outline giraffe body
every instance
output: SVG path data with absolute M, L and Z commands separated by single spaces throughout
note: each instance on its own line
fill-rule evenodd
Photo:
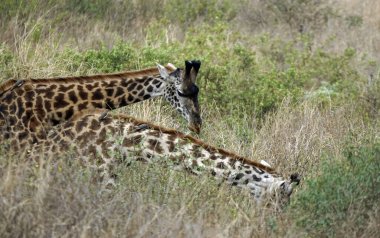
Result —
M 48 79 L 9 80 L 0 86 L 0 125 L 3 139 L 13 139 L 12 145 L 16 150 L 23 147 L 27 144 L 33 144 L 46 137 L 46 133 L 51 127 L 68 120 L 83 110 L 101 108 L 110 110 L 162 95 L 173 107 L 177 109 L 188 122 L 191 130 L 200 133 L 201 121 L 198 102 L 195 81 L 200 65 L 200 61 L 186 61 L 186 70 L 176 69 L 171 64 L 166 67 L 158 65 L 158 68 L 152 68 L 139 71 L 112 74 Z
M 49 135 L 49 139 L 30 150 L 29 157 L 38 158 L 42 151 L 47 156 L 55 157 L 63 152 L 72 151 L 88 165 L 98 167 L 101 172 L 105 182 L 113 183 L 112 178 L 112 168 L 123 161 L 136 160 L 150 162 L 161 160 L 169 162 L 178 169 L 185 170 L 196 175 L 204 173 L 208 173 L 230 184 L 249 189 L 252 195 L 258 200 L 267 195 L 274 196 L 282 201 L 287 200 L 292 192 L 294 185 L 299 183 L 299 177 L 294 175 L 291 180 L 284 180 L 270 167 L 219 148 L 211 146 L 195 138 L 177 131 L 160 127 L 122 115 L 105 115 L 98 111 L 90 111 L 78 116 L 72 120 L 64 123 Z

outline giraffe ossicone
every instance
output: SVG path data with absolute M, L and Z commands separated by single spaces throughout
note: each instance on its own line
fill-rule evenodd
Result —
M 72 77 L 40 79 L 8 80 L 0 86 L 0 138 L 12 140 L 11 144 L 15 146 L 16 150 L 28 144 L 35 143 L 44 138 L 51 127 L 68 120 L 83 110 L 97 109 L 114 109 L 162 95 L 188 122 L 189 128 L 193 131 L 199 133 L 202 122 L 198 102 L 198 89 L 195 82 L 200 66 L 200 61 L 185 61 L 185 71 L 171 64 L 142 70 L 119 73 Z
M 133 160 L 151 162 L 159 160 L 167 161 L 177 169 L 181 169 L 196 175 L 207 173 L 225 181 L 229 184 L 248 189 L 256 200 L 261 201 L 268 197 L 281 204 L 286 203 L 289 199 L 295 187 L 300 181 L 299 174 L 292 174 L 289 179 L 285 179 L 278 175 L 273 168 L 263 164 L 235 154 L 226 150 L 209 145 L 193 137 L 172 129 L 168 129 L 124 115 L 108 115 L 104 117 L 101 111 L 88 111 L 60 125 L 49 136 L 47 140 L 40 144 L 32 147 L 28 156 L 36 160 L 51 156 L 55 158 L 60 154 L 64 154 L 70 150 L 88 166 L 99 166 L 105 184 L 113 184 L 112 168 L 124 161 L 129 161 Z

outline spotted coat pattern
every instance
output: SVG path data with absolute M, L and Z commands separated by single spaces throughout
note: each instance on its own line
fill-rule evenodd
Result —
M 201 122 L 198 101 L 198 91 L 194 92 L 197 88 L 195 81 L 200 65 L 200 61 L 185 61 L 186 70 L 178 69 L 169 64 L 166 68 L 160 65 L 156 68 L 152 68 L 139 71 L 111 74 L 62 78 L 17 80 L 10 80 L 0 86 L 0 139 L 10 140 L 11 147 L 17 150 L 45 138 L 47 132 L 51 127 L 69 119 L 84 110 L 99 108 L 110 110 L 162 95 L 175 108 L 179 111 L 188 122 L 190 129 L 199 133 Z

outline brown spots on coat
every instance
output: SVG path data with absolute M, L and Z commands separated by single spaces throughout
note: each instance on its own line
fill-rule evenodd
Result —
M 143 89 L 143 85 L 139 84 L 136 89 L 139 91 Z
M 103 108 L 103 106 L 102 102 L 93 102 L 91 103 L 94 108 Z
M 79 90 L 79 95 L 82 100 L 87 100 L 88 98 L 88 93 L 82 90 Z
M 73 107 L 69 107 L 71 108 L 67 109 L 65 117 L 65 120 L 67 120 L 71 118 L 74 114 L 74 110 Z
M 75 126 L 75 130 L 78 134 L 79 133 L 88 125 L 87 121 L 83 120 L 81 120 L 77 122 Z
M 15 116 L 12 115 L 8 117 L 8 121 L 7 122 L 11 125 L 15 125 L 17 122 L 17 120 Z
M 163 152 L 163 149 L 160 142 L 158 140 L 154 139 L 149 139 L 148 142 L 148 148 L 160 154 Z
M 118 97 L 124 95 L 124 89 L 122 87 L 118 87 L 116 90 L 115 98 L 116 97 Z
M 133 89 L 134 91 L 135 86 L 136 88 L 136 83 L 132 82 L 132 84 L 131 82 L 127 88 L 127 89 L 130 93 Z
M 19 117 L 25 112 L 24 108 L 22 104 L 23 104 L 23 102 L 21 98 L 17 98 L 16 104 L 17 104 L 17 116 Z M 13 107 L 11 110 L 14 111 L 12 110 L 16 110 L 16 108 Z
M 217 160 L 218 157 L 214 154 L 211 154 L 210 157 L 211 160 Z
M 106 88 L 105 91 L 106 91 L 106 95 L 109 97 L 112 97 L 114 92 L 114 89 L 112 88 Z
M 221 160 L 225 160 L 227 157 L 224 155 L 223 154 L 220 158 Z
M 143 89 L 138 95 L 140 98 L 144 96 L 145 95 L 145 91 Z
M 235 165 L 237 161 L 233 159 L 231 159 L 227 162 L 229 163 L 231 167 L 235 167 Z
M 211 172 L 212 176 L 216 176 L 217 174 L 215 170 L 212 170 Z
M 20 88 L 18 88 L 15 90 L 14 91 L 16 95 L 21 97 L 21 95 L 22 97 L 25 92 L 24 89 Z M 13 94 L 9 94 L 10 96 Z
M 89 145 L 87 151 L 88 153 L 94 157 L 96 157 L 97 153 L 96 146 L 92 145 Z
M 127 99 L 129 103 L 133 103 L 134 101 L 134 97 L 130 94 L 129 93 Z
M 63 108 L 69 105 L 69 103 L 65 101 L 65 94 L 61 93 L 59 93 L 54 99 L 54 108 L 57 109 Z
M 45 103 L 45 107 L 46 111 L 51 111 L 51 102 L 47 100 L 46 99 L 44 105 Z
M 78 102 L 78 98 L 75 92 L 76 91 L 71 91 L 67 93 L 69 94 L 68 95 L 71 102 L 72 101 L 74 103 Z
M 93 92 L 92 99 L 93 100 L 101 100 L 105 97 L 104 96 L 101 89 L 97 89 Z
M 238 173 L 235 177 L 236 180 L 239 180 L 244 177 L 244 174 L 242 173 Z
M 198 145 L 193 145 L 192 150 L 193 151 L 192 154 L 195 158 L 199 158 L 203 156 L 201 151 L 201 147 Z
M 28 133 L 25 131 L 21 132 L 18 134 L 18 140 L 22 141 L 28 137 Z
M 147 135 L 152 136 L 158 138 L 161 136 L 161 132 L 156 130 L 150 130 L 147 134 Z
M 25 96 L 25 101 L 32 101 L 35 95 L 35 92 L 33 91 L 28 91 L 26 92 L 24 98 Z
M 219 162 L 216 164 L 216 168 L 221 169 L 225 169 L 226 167 L 226 166 L 223 162 Z
M 254 171 L 261 175 L 262 174 L 263 174 L 266 172 L 254 166 L 252 166 L 253 170 L 256 170 Z
M 171 141 L 167 141 L 168 149 L 169 152 L 173 152 L 175 150 L 175 146 L 174 142 Z
M 86 84 L 85 86 L 87 90 L 91 92 L 95 87 L 95 85 L 90 84 Z
M 74 88 L 74 85 L 70 85 L 66 86 L 64 85 L 60 85 L 58 90 L 62 92 L 66 92 Z
M 102 144 L 106 141 L 107 137 L 107 132 L 105 128 L 102 128 L 100 132 L 96 141 L 96 144 Z M 95 131 L 94 134 L 96 134 Z
M 262 179 L 254 174 L 253 173 L 252 178 L 253 180 L 258 182 L 262 180 Z
M 41 95 L 38 95 L 36 99 L 36 108 L 39 109 L 43 109 L 43 99 Z M 33 105 L 29 105 L 34 103 L 31 101 L 28 102 L 27 101 L 25 105 L 26 107 L 30 107 Z
M 128 104 L 125 97 L 121 97 L 119 100 L 119 107 L 122 107 L 128 105 L 129 103 Z M 133 101 L 131 101 L 132 104 L 134 102 L 134 98 Z
M 170 133 L 172 134 L 169 134 L 167 138 L 168 138 L 169 141 L 173 141 L 174 142 L 176 140 L 177 136 L 175 133 Z
M 153 79 L 152 84 L 157 85 L 161 83 L 162 82 L 157 79 Z M 159 86 L 158 85 L 158 87 L 159 87 Z
M 141 135 L 137 135 L 132 137 L 127 138 L 129 137 L 124 138 L 123 142 L 122 143 L 123 146 L 128 147 L 132 147 L 137 145 L 141 143 L 142 139 L 142 136 Z
M 98 130 L 98 128 L 99 130 L 101 126 L 100 123 L 96 120 L 92 120 L 90 124 L 90 129 L 94 131 Z
M 28 129 L 29 128 L 31 132 L 35 132 L 36 130 L 36 128 L 39 124 L 39 120 L 34 116 L 32 116 L 29 121 L 28 125 Z

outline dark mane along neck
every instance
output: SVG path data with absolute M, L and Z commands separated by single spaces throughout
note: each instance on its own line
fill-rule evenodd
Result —
M 192 136 L 183 133 L 173 129 L 164 128 L 145 121 L 142 121 L 132 117 L 120 114 L 111 115 L 113 119 L 126 121 L 138 125 L 142 125 L 142 124 L 146 125 L 150 128 L 161 132 L 167 134 L 172 134 L 180 138 L 188 140 L 195 144 L 196 144 L 209 151 L 215 153 L 219 153 L 226 156 L 239 161 L 245 164 L 254 166 L 275 175 L 277 174 L 273 168 L 269 167 L 245 157 L 238 155 L 234 153 L 208 144 Z
M 26 79 L 29 81 L 33 83 L 37 83 L 41 82 L 46 83 L 63 83 L 78 82 L 78 80 L 99 80 L 110 79 L 110 80 L 119 78 L 130 79 L 137 78 L 149 75 L 154 76 L 159 76 L 159 72 L 156 66 L 151 68 L 143 69 L 144 70 L 132 71 L 121 72 L 115 73 L 103 74 L 99 74 L 83 76 L 73 76 L 63 77 L 41 78 L 34 78 Z M 173 69 L 169 67 L 166 67 L 168 70 L 173 71 Z
M 10 79 L 12 80 L 8 80 L 1 84 L 0 87 L 0 96 L 6 92 L 7 91 L 13 88 L 17 81 L 18 80 Z
M 159 74 L 157 67 L 150 68 L 139 70 L 105 74 L 100 74 L 81 76 L 68 76 L 62 77 L 40 78 L 34 78 L 22 79 L 23 83 L 53 83 L 64 84 L 72 82 L 77 82 L 81 80 L 95 80 L 114 79 L 121 78 L 130 79 L 142 77 L 147 75 L 158 76 Z M 11 79 L 6 81 L 0 85 L 0 95 L 5 92 L 13 88 L 17 81 L 16 79 Z M 173 67 L 166 66 L 166 69 L 170 72 L 174 71 Z

